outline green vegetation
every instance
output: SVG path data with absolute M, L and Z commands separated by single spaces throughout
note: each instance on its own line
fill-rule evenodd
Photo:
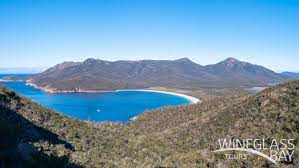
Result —
M 125 124 L 113 123 L 88 123 L 76 120 L 45 108 L 1 86 L 0 91 L 1 123 L 0 136 L 6 138 L 1 141 L 0 153 L 6 149 L 13 151 L 14 155 L 8 154 L 0 158 L 3 165 L 21 164 L 15 161 L 21 161 L 26 163 L 25 165 L 32 166 L 44 163 L 51 167 L 69 167 L 73 166 L 96 167 L 242 167 L 276 167 L 262 158 L 252 155 L 246 160 L 226 160 L 222 154 L 216 154 L 211 151 L 218 149 L 218 139 L 225 138 L 263 138 L 267 139 L 274 138 L 294 138 L 296 147 L 294 156 L 291 161 L 279 163 L 279 167 L 299 167 L 299 151 L 298 147 L 299 127 L 299 81 L 293 81 L 266 90 L 256 95 L 250 96 L 236 96 L 217 98 L 197 104 L 184 106 L 164 108 L 150 112 L 144 112 L 135 120 Z M 32 157 L 24 161 L 17 149 L 20 143 L 32 144 L 38 151 L 34 153 Z
M 45 154 L 43 150 L 39 151 L 36 147 L 32 145 L 36 142 L 46 141 L 56 145 L 55 141 L 56 142 L 60 142 L 55 135 L 47 130 L 44 129 L 33 124 L 16 111 L 18 109 L 23 105 L 20 97 L 13 92 L 1 87 L 1 92 L 0 101 L 1 99 L 0 108 L 0 166 L 5 168 L 8 167 L 56 167 L 64 167 L 71 166 L 68 157 L 64 156 L 59 156 L 52 154 L 49 155 Z M 16 107 L 14 108 L 7 108 L 9 107 Z

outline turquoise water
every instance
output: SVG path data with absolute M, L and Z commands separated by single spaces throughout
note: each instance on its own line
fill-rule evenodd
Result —
M 184 98 L 172 95 L 160 93 L 139 91 L 125 91 L 106 93 L 73 93 L 51 94 L 46 93 L 40 90 L 27 85 L 22 82 L 4 82 L 2 84 L 40 104 L 57 111 L 73 117 L 79 119 L 94 121 L 117 121 L 124 122 L 129 121 L 132 117 L 136 116 L 146 110 L 151 110 L 156 109 L 162 107 L 176 105 L 188 104 L 191 102 Z

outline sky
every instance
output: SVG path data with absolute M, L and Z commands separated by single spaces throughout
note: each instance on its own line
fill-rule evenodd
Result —
M 49 67 L 64 61 L 82 61 L 88 58 L 94 58 L 113 61 L 118 60 L 165 59 L 173 60 L 178 58 L 187 57 L 193 61 L 202 65 L 213 64 L 221 61 L 229 57 L 261 65 L 276 71 L 299 71 L 299 0 L 193 0 L 140 0 L 136 1 L 130 0 L 0 0 L 0 67 Z

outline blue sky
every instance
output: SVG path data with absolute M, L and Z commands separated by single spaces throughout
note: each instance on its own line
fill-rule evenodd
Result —
M 64 61 L 82 61 L 89 57 L 107 60 L 171 59 L 186 57 L 202 65 L 216 63 L 228 57 L 234 57 L 238 59 L 265 66 L 277 71 L 287 70 L 292 71 L 299 71 L 299 0 L 271 0 L 247 0 L 226 1 L 220 0 L 198 0 L 194 1 L 188 0 L 181 1 L 173 0 L 142 0 L 136 1 L 118 0 L 17 0 L 0 0 L 0 67 L 48 67 Z

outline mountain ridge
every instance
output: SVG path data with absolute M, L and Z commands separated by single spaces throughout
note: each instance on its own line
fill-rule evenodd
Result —
M 141 89 L 158 86 L 165 87 L 170 87 L 191 90 L 198 89 L 202 87 L 236 87 L 249 86 L 266 85 L 269 83 L 274 83 L 286 80 L 288 77 L 274 72 L 264 67 L 246 62 L 243 62 L 231 57 L 216 64 L 203 66 L 192 61 L 186 57 L 175 60 L 149 60 L 127 61 L 123 60 L 117 61 L 106 61 L 98 59 L 90 58 L 82 62 L 65 62 L 50 68 L 43 72 L 36 75 L 31 78 L 30 82 L 40 87 L 52 88 L 58 90 L 75 90 L 79 88 L 87 90 L 107 90 L 130 89 Z

